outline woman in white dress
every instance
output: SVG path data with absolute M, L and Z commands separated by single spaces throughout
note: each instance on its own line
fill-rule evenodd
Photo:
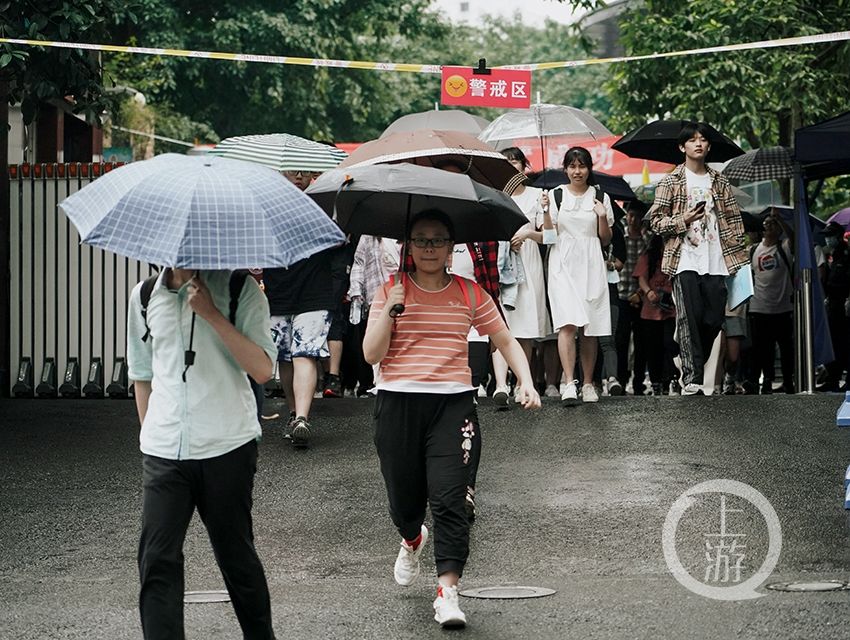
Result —
M 517 253 L 522 263 L 525 280 L 517 285 L 514 309 L 505 308 L 506 319 L 511 335 L 517 339 L 530 363 L 534 339 L 543 337 L 551 333 L 551 324 L 547 308 L 542 257 L 538 245 L 543 243 L 542 228 L 554 228 L 548 213 L 549 202 L 548 195 L 541 189 L 522 184 L 512 193 L 512 198 L 528 219 L 528 223 L 519 229 L 510 241 L 511 249 Z M 508 408 L 509 388 L 507 382 L 508 366 L 503 357 L 497 352 L 492 355 L 496 387 L 493 398 L 497 408 Z M 518 147 L 510 147 L 501 152 L 519 172 L 524 172 L 531 166 L 524 154 Z
M 611 335 L 611 322 L 606 267 L 602 248 L 611 241 L 614 218 L 609 196 L 603 195 L 604 202 L 598 201 L 592 173 L 592 159 L 589 152 L 581 147 L 572 147 L 564 156 L 564 170 L 570 182 L 550 192 L 550 200 L 556 203 L 553 219 L 557 233 L 557 241 L 549 256 L 549 296 L 553 325 L 558 333 L 558 348 L 566 383 L 561 398 L 564 405 L 578 404 L 577 383 L 574 377 L 576 354 L 576 335 L 581 328 L 580 347 L 583 385 L 581 392 L 583 402 L 598 402 L 598 394 L 592 382 L 598 346 L 597 336 Z

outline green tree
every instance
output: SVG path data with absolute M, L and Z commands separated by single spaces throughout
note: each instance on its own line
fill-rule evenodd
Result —
M 728 135 L 746 140 L 753 148 L 773 144 L 790 144 L 793 130 L 845 110 L 850 94 L 846 80 L 850 61 L 850 47 L 846 42 L 666 58 L 613 65 L 611 84 L 615 125 L 626 130 L 652 119 L 665 117 L 694 118 L 712 123 Z M 754 0 L 750 2 L 719 2 L 715 0 L 646 0 L 627 9 L 620 19 L 621 39 L 627 56 L 798 36 L 834 31 L 837 25 L 844 24 L 850 11 L 849 1 L 816 2 L 812 0 Z
M 421 104 L 438 84 L 434 79 L 411 74 L 195 59 L 153 58 L 145 64 L 156 71 L 155 76 L 125 67 L 115 72 L 116 78 L 144 92 L 153 104 L 167 104 L 194 122 L 209 124 L 219 136 L 284 131 L 321 139 L 360 140 L 377 136 L 394 113 L 405 105 Z M 194 0 L 139 0 L 143 5 L 138 23 L 128 22 L 114 36 L 123 43 L 134 37 L 142 46 L 163 46 L 205 50 L 360 60 L 411 60 L 413 55 L 427 56 L 419 60 L 433 63 L 449 30 L 429 8 L 430 0 L 389 3 L 378 0 L 296 0 L 284 3 L 267 0 L 248 0 L 237 3 L 213 3 Z
M 75 111 L 84 114 L 89 123 L 97 123 L 102 112 L 113 104 L 110 95 L 104 92 L 98 54 L 82 50 L 27 47 L 3 43 L 0 47 L 0 82 L 4 87 L 8 104 L 20 104 L 25 123 L 33 122 L 40 103 L 55 98 L 73 97 Z M 44 0 L 37 3 L 21 0 L 0 3 L 0 35 L 7 38 L 39 40 L 97 42 L 106 38 L 108 27 L 120 20 L 134 20 L 134 2 L 130 0 L 88 0 L 76 3 L 58 0 Z

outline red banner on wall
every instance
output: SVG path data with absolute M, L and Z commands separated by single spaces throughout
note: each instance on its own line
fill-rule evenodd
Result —
M 443 66 L 442 70 L 441 95 L 441 103 L 445 105 L 456 105 L 505 108 L 529 108 L 531 103 L 531 71 L 500 69 L 496 68 L 490 69 L 488 74 L 477 73 L 470 67 Z

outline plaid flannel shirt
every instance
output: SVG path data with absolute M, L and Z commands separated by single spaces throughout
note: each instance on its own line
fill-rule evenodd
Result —
M 662 263 L 662 272 L 672 276 L 676 275 L 681 255 L 682 243 L 688 229 L 683 216 L 688 212 L 687 199 L 687 183 L 684 164 L 681 164 L 661 180 L 656 189 L 654 203 L 648 213 L 652 230 L 662 235 L 665 241 Z M 749 263 L 749 256 L 744 244 L 744 231 L 740 210 L 727 178 L 711 168 L 706 167 L 711 179 L 711 188 L 709 196 L 713 201 L 713 207 L 718 219 L 719 238 L 725 263 L 730 275 L 734 275 L 741 267 Z
M 367 306 L 371 304 L 377 290 L 388 280 L 391 273 L 386 272 L 383 256 L 383 244 L 381 238 L 375 236 L 363 235 L 359 241 L 355 253 L 350 275 L 350 284 L 347 296 L 352 299 L 356 297 L 362 298 Z

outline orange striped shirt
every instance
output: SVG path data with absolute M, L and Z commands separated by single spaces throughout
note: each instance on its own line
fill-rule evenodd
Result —
M 468 365 L 468 353 L 467 336 L 471 325 L 482 335 L 495 334 L 506 327 L 491 296 L 482 290 L 475 295 L 455 278 L 441 291 L 425 291 L 410 278 L 405 278 L 405 312 L 395 320 L 387 354 L 380 363 L 377 388 L 382 390 L 427 393 L 456 393 L 472 390 L 470 369 Z M 387 283 L 377 292 L 370 310 L 370 321 L 382 313 L 391 283 Z

